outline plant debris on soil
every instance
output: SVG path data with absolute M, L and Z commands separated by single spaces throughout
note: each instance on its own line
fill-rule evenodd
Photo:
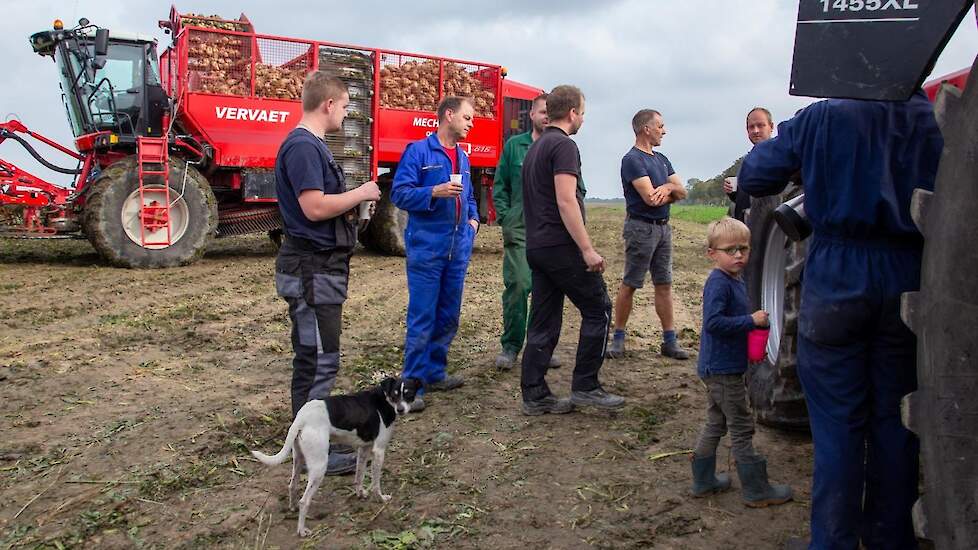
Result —
M 493 369 L 501 328 L 501 233 L 495 226 L 480 231 L 467 278 L 459 332 L 451 348 L 449 370 L 466 378 L 463 388 L 431 396 L 426 411 L 400 419 L 386 457 L 383 485 L 393 500 L 359 499 L 352 492 L 352 476 L 326 478 L 310 508 L 310 538 L 296 536 L 296 515 L 286 510 L 290 464 L 267 468 L 250 457 L 249 449 L 278 452 L 290 423 L 291 331 L 284 302 L 274 294 L 274 248 L 263 234 L 216 240 L 201 261 L 189 266 L 164 270 L 126 270 L 107 267 L 85 241 L 0 241 L 0 382 L 0 548 L 506 548 L 775 548 L 791 536 L 807 536 L 812 443 L 805 437 L 758 426 L 754 444 L 768 457 L 771 479 L 792 485 L 797 500 L 787 505 L 755 510 L 742 506 L 738 490 L 702 499 L 689 498 L 689 454 L 704 419 L 705 395 L 695 373 L 695 360 L 676 361 L 657 354 L 661 335 L 650 286 L 637 292 L 623 359 L 606 361 L 600 375 L 607 390 L 625 395 L 628 405 L 616 414 L 583 409 L 569 415 L 530 417 L 520 415 L 519 368 L 504 373 Z M 352 259 L 349 296 L 343 311 L 342 364 L 336 392 L 354 391 L 400 371 L 407 293 L 403 259 L 360 251 Z M 674 220 L 674 300 L 680 343 L 694 352 L 699 346 L 702 285 L 711 267 L 704 255 L 705 224 Z M 588 228 L 608 267 L 605 278 L 613 300 L 623 271 L 622 206 L 591 207 Z M 547 374 L 555 393 L 568 395 L 580 318 L 568 302 L 557 355 L 565 366 Z M 727 439 L 718 452 L 718 470 L 735 472 Z

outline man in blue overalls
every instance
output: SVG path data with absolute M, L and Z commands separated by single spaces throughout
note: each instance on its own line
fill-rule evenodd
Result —
M 811 520 L 811 549 L 855 549 L 859 547 L 892 549 L 917 548 L 910 511 L 917 497 L 919 445 L 916 437 L 902 425 L 899 407 L 902 397 L 916 388 L 916 339 L 899 317 L 901 293 L 919 289 L 922 238 L 910 218 L 910 202 L 914 187 L 932 190 L 943 143 L 931 106 L 920 90 L 906 102 L 831 100 L 815 103 L 779 126 L 777 138 L 757 144 L 744 160 L 737 184 L 754 197 L 782 192 L 790 176 L 800 168 L 805 188 L 805 209 L 814 230 L 805 267 L 798 330 L 798 373 L 806 396 L 814 445 L 814 465 Z
M 438 107 L 439 126 L 437 132 L 408 146 L 403 154 L 393 181 L 391 197 L 395 206 L 408 212 L 408 224 L 405 232 L 406 266 L 409 295 L 404 353 L 403 376 L 424 380 L 427 391 L 445 391 L 463 385 L 463 377 L 446 373 L 448 349 L 458 329 L 464 280 L 475 236 L 479 228 L 479 214 L 473 191 L 468 157 L 459 144 L 473 127 L 474 107 L 469 99 L 457 97 L 445 97 Z M 420 395 L 411 406 L 413 412 L 421 411 L 425 405 Z

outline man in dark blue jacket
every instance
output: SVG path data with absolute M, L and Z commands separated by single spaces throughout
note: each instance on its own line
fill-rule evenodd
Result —
M 393 181 L 391 199 L 397 207 L 408 212 L 408 224 L 405 232 L 406 264 L 409 295 L 404 353 L 403 376 L 422 379 L 429 391 L 453 390 L 463 384 L 462 376 L 446 374 L 448 350 L 458 328 L 464 280 L 475 236 L 479 228 L 479 214 L 473 191 L 468 157 L 459 144 L 473 127 L 474 108 L 469 99 L 447 96 L 438 107 L 439 126 L 437 132 L 425 139 L 410 144 L 403 154 Z M 425 406 L 419 396 L 411 410 L 417 412 Z
M 798 372 L 806 397 L 814 443 L 811 527 L 813 549 L 860 547 L 896 549 L 917 548 L 910 512 L 917 495 L 918 471 L 918 441 L 901 423 L 899 405 L 902 397 L 916 388 L 916 339 L 899 317 L 900 295 L 919 288 L 922 238 L 909 216 L 913 188 L 932 189 L 943 144 L 932 107 L 920 90 L 906 102 L 830 100 L 813 104 L 779 126 L 776 138 L 757 144 L 745 159 L 737 179 L 740 187 L 755 197 L 782 192 L 789 177 L 800 168 L 805 187 L 805 209 L 814 230 L 805 267 L 798 331 Z
M 361 202 L 380 199 L 380 192 L 376 183 L 371 180 L 348 192 L 344 174 L 324 141 L 324 135 L 341 130 L 349 100 L 347 84 L 321 70 L 306 75 L 302 93 L 303 117 L 281 144 L 275 163 L 276 191 L 285 235 L 276 262 L 275 279 L 277 292 L 287 303 L 292 326 L 291 339 L 294 353 L 291 389 L 293 418 L 307 401 L 327 398 L 331 393 L 340 365 L 340 340 L 342 321 L 342 308 L 347 296 L 350 257 L 356 242 L 357 207 Z M 333 444 L 330 449 L 327 474 L 350 473 L 355 469 L 356 456 L 351 447 L 341 447 Z

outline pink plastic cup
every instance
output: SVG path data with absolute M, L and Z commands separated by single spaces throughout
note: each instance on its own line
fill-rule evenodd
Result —
M 752 363 L 757 363 L 763 361 L 766 355 L 766 346 L 769 335 L 769 329 L 765 328 L 763 329 L 754 329 L 748 332 L 748 360 Z

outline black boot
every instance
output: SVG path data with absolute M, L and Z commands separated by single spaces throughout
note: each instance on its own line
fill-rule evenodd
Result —
M 355 450 L 349 446 L 343 445 L 330 445 L 326 473 L 327 476 L 345 475 L 355 472 L 357 458 Z
M 737 462 L 737 470 L 741 483 L 744 503 L 749 507 L 760 508 L 778 504 L 782 504 L 792 499 L 792 489 L 786 485 L 769 485 L 766 467 L 766 459 L 756 456 L 751 462 Z
M 691 490 L 693 497 L 703 497 L 715 493 L 730 490 L 731 482 L 729 475 L 724 473 L 718 474 L 715 473 L 716 460 L 716 454 L 706 457 L 700 457 L 692 456 L 691 465 L 693 476 L 693 484 Z

